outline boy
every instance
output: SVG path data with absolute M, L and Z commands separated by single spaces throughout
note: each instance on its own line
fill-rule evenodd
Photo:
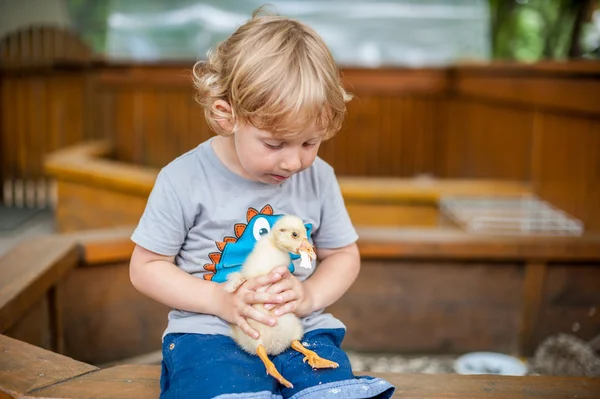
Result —
M 239 397 L 260 398 L 326 398 L 390 398 L 395 388 L 381 379 L 353 376 L 348 358 L 340 348 L 345 331 L 345 325 L 322 310 L 338 300 L 354 281 L 360 269 L 357 235 L 348 216 L 333 169 L 316 156 L 320 143 L 334 135 L 340 128 L 349 96 L 341 86 L 337 68 L 326 46 L 315 32 L 297 21 L 275 16 L 260 16 L 255 12 L 252 18 L 217 48 L 207 61 L 194 66 L 194 79 L 198 100 L 204 108 L 207 121 L 217 135 L 173 161 L 161 170 L 132 240 L 136 243 L 130 266 L 131 281 L 139 291 L 173 308 L 163 338 L 161 398 Z M 298 259 L 287 267 L 276 268 L 270 274 L 246 281 L 232 294 L 223 289 L 228 273 L 238 270 L 255 244 L 283 213 L 298 215 L 305 221 L 311 241 L 316 247 L 319 264 L 309 269 L 298 267 Z M 278 315 L 292 312 L 302 318 L 305 334 L 302 343 L 322 356 L 339 364 L 339 368 L 314 370 L 302 361 L 303 355 L 291 349 L 273 358 L 274 365 L 294 386 L 288 389 L 267 374 L 260 359 L 241 350 L 229 336 L 229 323 L 237 325 L 247 334 L 256 338 L 258 333 L 248 325 L 247 318 L 273 326 L 278 320 L 250 306 L 256 303 L 267 304 Z M 265 292 L 258 292 L 262 286 L 270 286 Z

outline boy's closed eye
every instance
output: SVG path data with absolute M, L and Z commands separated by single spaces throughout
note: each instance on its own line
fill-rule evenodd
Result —
M 277 144 L 264 142 L 264 145 L 268 148 L 273 150 L 277 150 L 283 148 L 284 144 L 282 143 Z M 309 148 L 315 147 L 318 144 L 316 143 L 310 142 L 307 142 L 303 143 L 303 146 Z
M 263 142 L 266 147 L 270 149 L 275 150 L 283 148 L 283 143 Z

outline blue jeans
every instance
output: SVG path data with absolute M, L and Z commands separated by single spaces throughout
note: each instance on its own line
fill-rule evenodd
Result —
M 276 367 L 283 376 L 293 384 L 293 388 L 286 388 L 266 372 L 265 366 L 257 355 L 251 355 L 240 349 L 231 338 L 223 335 L 185 334 L 168 334 L 163 340 L 163 355 L 161 381 L 161 399 L 229 398 L 267 398 L 271 399 L 288 398 L 334 398 L 338 399 L 355 398 L 390 398 L 395 390 L 394 386 L 382 379 L 370 377 L 354 377 L 348 357 L 340 347 L 345 333 L 344 329 L 322 330 L 307 332 L 301 341 L 308 349 L 315 351 L 322 358 L 337 362 L 340 367 L 333 369 L 314 369 L 303 361 L 304 355 L 290 348 L 279 355 L 270 357 Z

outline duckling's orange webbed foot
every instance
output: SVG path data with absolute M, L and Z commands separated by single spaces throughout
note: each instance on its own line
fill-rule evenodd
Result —
M 266 368 L 267 373 L 279 381 L 280 383 L 288 388 L 293 388 L 293 385 L 282 376 L 268 357 L 265 347 L 259 344 L 256 350 L 257 354 L 264 364 Z
M 340 367 L 338 363 L 325 359 L 321 358 L 318 354 L 304 347 L 298 340 L 294 340 L 291 345 L 292 348 L 301 353 L 305 355 L 304 362 L 308 362 L 311 367 L 316 368 L 335 368 Z

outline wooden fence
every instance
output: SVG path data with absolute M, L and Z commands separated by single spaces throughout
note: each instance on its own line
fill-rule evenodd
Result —
M 45 178 L 43 170 L 43 159 L 46 154 L 89 138 L 89 127 L 85 126 L 90 108 L 86 100 L 91 93 L 88 83 L 92 56 L 88 47 L 70 32 L 55 27 L 37 26 L 16 31 L 4 37 L 0 42 L 0 181 L 0 203 L 30 207 L 47 206 L 50 199 L 50 184 Z
M 344 83 L 356 97 L 349 105 L 347 119 L 341 132 L 322 147 L 321 156 L 335 167 L 340 176 L 391 176 L 408 177 L 423 174 L 444 178 L 486 178 L 529 182 L 539 195 L 584 221 L 589 229 L 600 229 L 600 62 L 541 63 L 534 65 L 491 65 L 422 69 L 343 69 Z M 2 68 L 0 81 L 2 87 L 1 140 L 2 161 L 0 171 L 5 187 L 4 203 L 22 203 L 23 182 L 34 182 L 44 178 L 41 166 L 44 155 L 54 149 L 92 138 L 109 138 L 114 146 L 114 159 L 158 168 L 211 135 L 200 108 L 193 100 L 190 72 L 193 63 L 149 65 L 95 63 L 89 55 L 76 58 L 57 57 L 52 63 L 24 63 L 18 68 Z M 12 42 L 31 49 L 38 35 L 18 32 L 2 41 L 2 56 L 12 59 L 28 52 L 7 50 Z

